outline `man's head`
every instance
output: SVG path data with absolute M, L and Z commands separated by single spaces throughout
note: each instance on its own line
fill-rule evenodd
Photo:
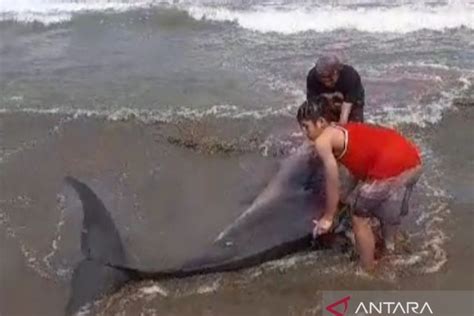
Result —
M 317 61 L 315 67 L 318 79 L 323 85 L 329 88 L 334 87 L 339 77 L 339 73 L 342 67 L 340 60 L 336 56 L 332 55 L 326 55 L 320 57 Z
M 308 101 L 303 102 L 300 106 L 297 113 L 297 119 L 300 126 L 308 138 L 313 141 L 318 138 L 326 127 L 332 122 L 337 121 L 339 116 L 337 110 L 334 106 L 333 98 L 331 98 L 324 96 L 319 96 L 314 102 Z

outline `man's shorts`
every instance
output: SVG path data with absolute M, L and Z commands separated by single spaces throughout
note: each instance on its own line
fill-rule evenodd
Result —
M 409 202 L 413 188 L 417 182 L 421 174 L 421 165 L 412 169 L 408 170 L 397 176 L 391 178 L 364 182 L 360 182 L 351 193 L 348 201 L 351 209 L 351 214 L 361 217 L 375 217 L 379 219 L 382 224 L 397 225 L 401 223 L 401 217 L 405 216 L 409 210 Z

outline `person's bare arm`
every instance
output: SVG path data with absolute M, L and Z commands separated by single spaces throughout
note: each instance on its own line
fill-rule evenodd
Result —
M 353 104 L 348 102 L 343 102 L 342 104 L 340 117 L 339 122 L 341 124 L 346 124 L 348 121 L 352 108 Z
M 337 212 L 337 208 L 339 200 L 339 182 L 338 167 L 336 159 L 333 153 L 332 139 L 332 131 L 327 129 L 316 141 L 316 150 L 324 165 L 326 182 L 326 207 L 322 219 L 332 222 Z

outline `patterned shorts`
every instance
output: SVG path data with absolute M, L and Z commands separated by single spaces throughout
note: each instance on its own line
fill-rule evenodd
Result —
M 412 169 L 408 170 L 397 176 L 386 179 L 363 182 L 359 182 L 349 196 L 348 201 L 351 210 L 351 214 L 361 217 L 375 217 L 379 219 L 382 224 L 397 225 L 401 223 L 401 217 L 405 216 L 409 210 L 409 202 L 412 191 L 420 176 L 422 168 L 419 166 Z

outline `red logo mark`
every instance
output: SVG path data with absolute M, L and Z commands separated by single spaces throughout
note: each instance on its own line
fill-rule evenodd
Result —
M 351 297 L 352 296 L 347 296 L 327 306 L 326 305 L 326 310 L 335 316 L 344 316 L 348 308 L 348 304 Z M 344 304 L 344 309 L 342 313 L 333 309 L 337 306 L 342 304 Z

